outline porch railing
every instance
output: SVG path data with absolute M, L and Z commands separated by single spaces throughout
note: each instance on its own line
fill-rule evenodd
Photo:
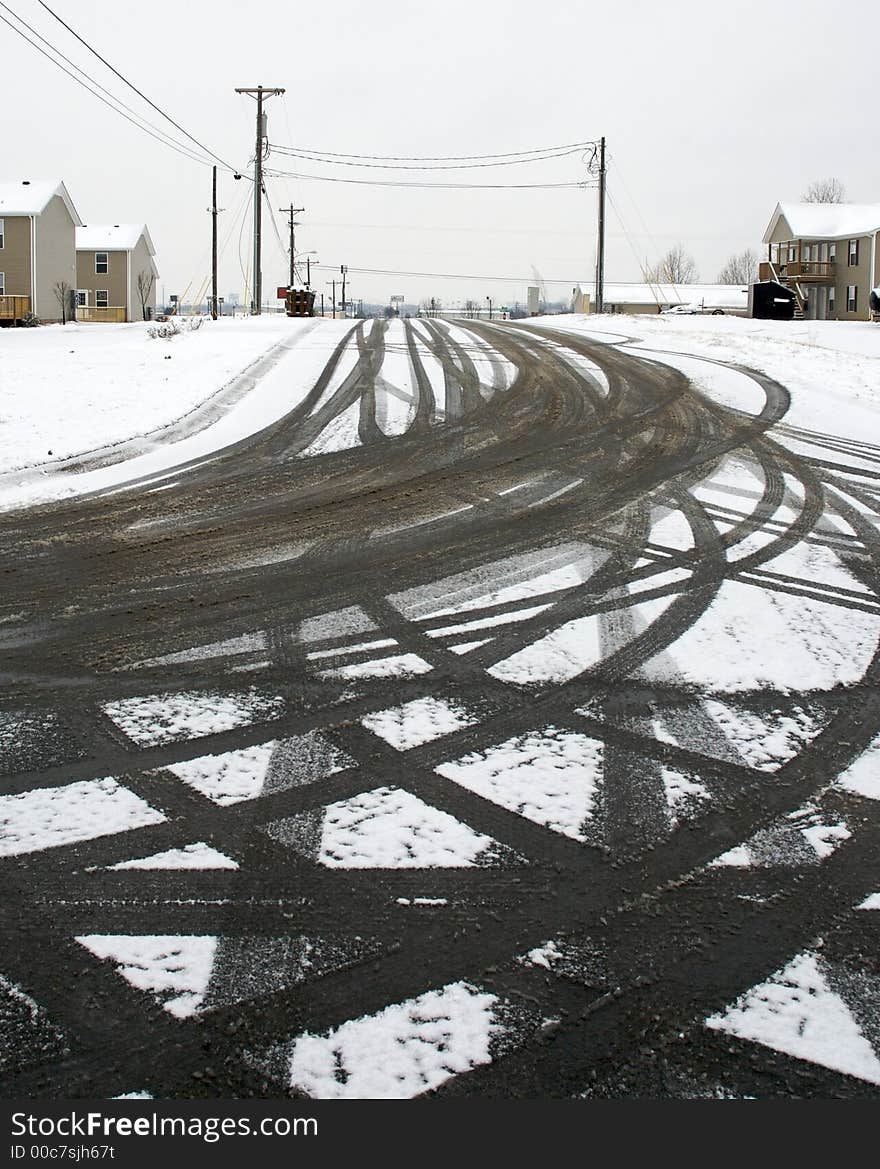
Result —
M 77 321 L 89 322 L 124 323 L 126 319 L 126 311 L 124 306 L 110 306 L 106 307 L 86 306 L 77 306 L 76 313 Z

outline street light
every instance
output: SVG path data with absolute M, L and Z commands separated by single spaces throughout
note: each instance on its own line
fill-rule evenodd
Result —
M 485 296 L 488 303 L 489 309 L 489 319 L 492 320 L 493 310 L 493 304 L 491 296 Z

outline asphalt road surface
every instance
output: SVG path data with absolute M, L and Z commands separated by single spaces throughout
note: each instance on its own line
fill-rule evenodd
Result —
M 877 915 L 854 907 L 879 889 L 877 804 L 835 782 L 878 733 L 877 656 L 846 687 L 741 686 L 734 699 L 676 669 L 676 651 L 732 585 L 792 605 L 820 601 L 853 622 L 877 617 L 878 539 L 843 468 L 854 449 L 795 455 L 766 433 L 786 416 L 786 388 L 751 373 L 762 406 L 748 413 L 711 401 L 675 369 L 594 341 L 524 325 L 358 322 L 305 400 L 278 424 L 166 479 L 0 517 L 0 770 L 10 835 L 2 856 L 1 1066 L 4 1096 L 229 1096 L 374 1095 L 384 1043 L 401 1057 L 389 1070 L 403 1095 L 553 1097 L 877 1097 Z M 785 998 L 781 1027 L 803 997 L 834 1003 L 863 1043 L 865 1072 L 719 1024 L 741 996 L 775 978 Z M 864 586 L 848 590 L 762 567 L 783 553 L 807 547 L 833 551 Z M 734 459 L 754 472 L 749 509 L 699 490 Z M 774 653 L 745 607 L 728 633 L 753 656 Z M 347 418 L 358 445 L 302 458 Z M 387 378 L 391 353 L 414 370 L 405 393 Z M 391 432 L 401 409 L 412 422 L 404 435 Z M 747 744 L 724 728 L 757 728 Z

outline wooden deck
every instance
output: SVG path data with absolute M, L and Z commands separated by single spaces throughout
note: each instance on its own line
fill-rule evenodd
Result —
M 0 320 L 11 321 L 21 321 L 30 310 L 30 296 L 0 295 Z

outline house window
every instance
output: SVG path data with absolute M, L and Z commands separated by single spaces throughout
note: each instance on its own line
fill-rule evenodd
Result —
M 857 286 L 853 285 L 847 286 L 846 302 L 847 312 L 857 312 Z
M 0 251 L 5 247 L 5 223 L 4 219 L 0 218 Z
M 77 307 L 84 308 L 88 306 L 88 290 L 77 290 Z
M 828 244 L 828 258 L 829 262 L 834 263 L 836 260 L 836 243 L 833 242 Z
M 812 245 L 808 244 L 804 246 L 803 253 L 803 260 L 806 262 L 811 262 L 813 258 L 812 251 Z
M 832 285 L 828 290 L 827 312 L 832 315 L 835 311 L 836 297 L 836 290 Z
M 859 256 L 858 239 L 848 241 L 848 266 L 857 266 L 859 261 Z
M 827 262 L 828 256 L 828 247 L 827 243 L 822 243 L 819 247 L 819 258 L 818 256 L 820 262 Z
M 109 268 L 108 252 L 95 252 L 95 270 L 96 274 L 108 274 Z
M 797 258 L 797 248 L 795 244 L 791 243 L 788 249 L 788 262 L 795 262 Z
M 5 295 L 5 273 L 0 272 L 0 295 Z
M 95 307 L 98 309 L 105 309 L 109 307 L 109 290 L 95 290 Z

